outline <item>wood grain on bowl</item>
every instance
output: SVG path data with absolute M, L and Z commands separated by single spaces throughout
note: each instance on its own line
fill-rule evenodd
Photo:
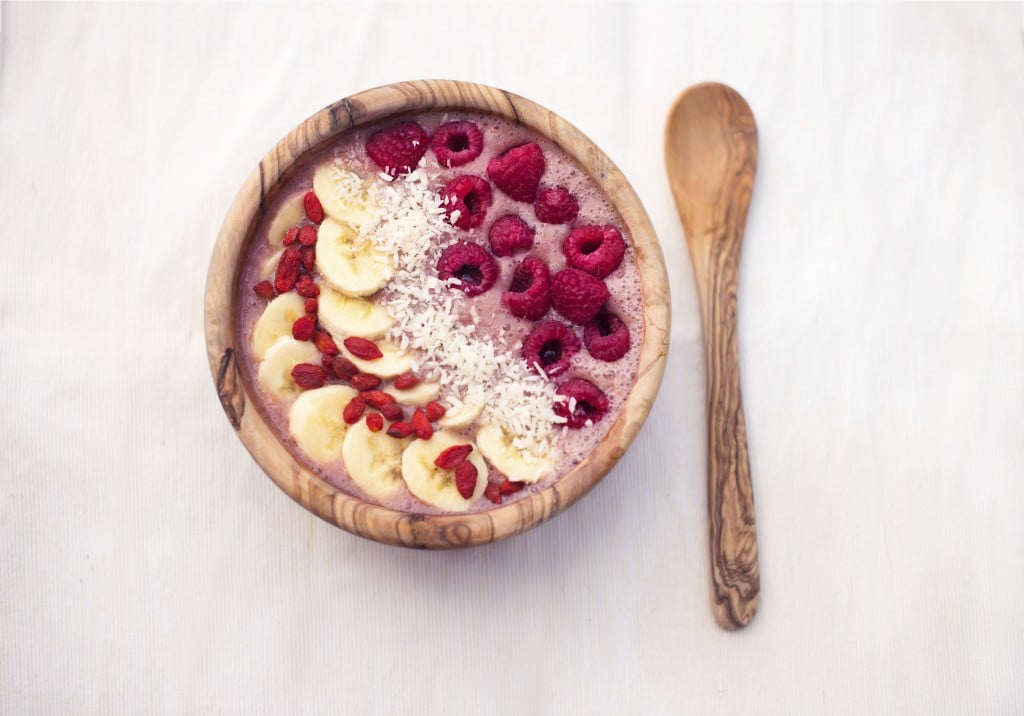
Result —
M 551 518 L 590 490 L 615 464 L 640 430 L 655 397 L 664 371 L 669 331 L 669 288 L 660 246 L 650 221 L 629 183 L 608 157 L 581 132 L 554 113 L 526 99 L 493 87 L 447 80 L 426 80 L 400 83 L 364 91 L 334 103 L 303 122 L 272 149 L 251 174 L 230 207 L 214 247 L 206 285 L 205 315 L 208 356 L 221 403 L 244 445 L 271 479 L 287 494 L 316 515 L 352 533 L 384 543 L 409 547 L 443 549 L 484 544 L 513 535 Z M 618 210 L 631 235 L 643 286 L 644 324 L 637 380 L 621 413 L 598 448 L 589 457 L 553 485 L 522 500 L 484 512 L 459 515 L 416 515 L 384 508 L 340 491 L 314 474 L 283 445 L 254 406 L 252 387 L 241 378 L 236 368 L 235 301 L 241 266 L 265 200 L 279 182 L 303 156 L 354 128 L 388 118 L 435 109 L 485 112 L 519 123 L 551 139 L 586 169 Z

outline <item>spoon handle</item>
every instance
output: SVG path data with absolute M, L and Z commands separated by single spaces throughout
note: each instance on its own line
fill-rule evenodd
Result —
M 737 327 L 737 290 L 740 249 L 755 169 L 750 164 L 740 167 L 723 187 L 701 229 L 706 232 L 703 239 L 690 242 L 701 306 L 705 338 L 707 373 L 708 458 L 708 499 L 713 608 L 716 620 L 722 628 L 736 629 L 747 625 L 756 613 L 760 594 L 758 554 L 754 504 L 740 385 Z M 749 156 L 749 152 L 739 151 L 737 156 Z

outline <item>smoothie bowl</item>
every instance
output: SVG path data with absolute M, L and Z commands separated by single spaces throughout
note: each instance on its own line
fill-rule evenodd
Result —
M 260 466 L 281 489 L 314 514 L 352 533 L 388 544 L 428 548 L 449 548 L 488 543 L 526 530 L 571 505 L 602 479 L 629 446 L 647 416 L 663 375 L 670 325 L 668 284 L 660 247 L 647 215 L 628 182 L 601 150 L 565 120 L 533 102 L 492 87 L 453 81 L 416 81 L 375 88 L 341 100 L 304 121 L 263 158 L 230 207 L 211 258 L 205 301 L 207 350 L 218 396 L 232 426 Z

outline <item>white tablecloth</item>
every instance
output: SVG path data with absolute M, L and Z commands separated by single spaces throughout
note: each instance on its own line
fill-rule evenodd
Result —
M 1024 714 L 1024 58 L 1019 5 L 787 6 L 637 4 L 41 5 L 5 2 L 0 43 L 0 281 L 0 709 L 2 713 L 987 714 Z M 503 87 L 547 105 L 592 136 L 632 180 L 660 234 L 672 282 L 672 346 L 661 394 L 635 446 L 597 489 L 568 512 L 520 537 L 476 550 L 430 554 L 390 548 L 350 536 L 302 511 L 265 478 L 235 437 L 215 397 L 203 347 L 202 300 L 208 256 L 227 206 L 258 159 L 293 125 L 335 99 L 381 83 L 426 77 L 459 78 Z M 664 114 L 681 88 L 709 78 L 730 83 L 748 99 L 760 128 L 760 162 L 740 272 L 740 351 L 761 550 L 762 606 L 751 628 L 730 634 L 715 627 L 709 610 L 705 502 L 704 376 L 697 298 L 661 159 Z

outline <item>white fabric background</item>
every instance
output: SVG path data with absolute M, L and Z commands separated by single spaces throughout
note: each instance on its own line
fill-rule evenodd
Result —
M 1024 60 L 1019 5 L 787 6 L 637 4 L 31 5 L 4 2 L 0 59 L 0 336 L 0 713 L 1005 714 L 1024 714 Z M 460 78 L 500 86 L 549 106 L 584 130 L 616 160 L 645 202 L 663 243 L 674 299 L 671 353 L 660 397 L 634 447 L 596 491 L 554 521 L 503 543 L 454 554 L 405 551 L 357 539 L 318 520 L 287 499 L 255 466 L 222 415 L 207 368 L 202 327 L 203 286 L 210 250 L 227 206 L 258 158 L 294 125 L 334 99 L 385 82 L 426 77 Z M 691 270 L 662 167 L 663 116 L 680 89 L 707 78 L 729 82 L 748 98 L 760 126 L 760 163 L 742 262 L 739 302 L 742 375 L 758 513 L 763 593 L 760 615 L 743 633 L 720 632 L 709 613 L 705 507 L 704 385 L 699 318 Z

